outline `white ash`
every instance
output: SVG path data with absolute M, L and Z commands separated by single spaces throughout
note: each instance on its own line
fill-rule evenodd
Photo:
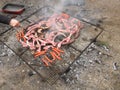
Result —
M 14 55 L 15 55 L 12 50 L 8 49 L 7 50 L 8 57 L 9 55 L 10 57 Z
M 33 72 L 34 76 L 36 73 L 34 70 Z
M 113 64 L 113 68 L 114 70 L 118 70 L 118 67 L 116 62 L 114 63 Z
M 101 58 L 102 56 L 103 55 L 98 53 L 101 53 L 95 49 L 91 48 L 96 46 L 93 44 L 79 57 L 79 59 L 75 61 L 75 62 L 70 68 L 71 70 L 65 75 L 64 76 L 65 79 L 64 79 L 66 83 L 69 83 L 71 85 L 76 84 L 74 83 L 78 83 L 77 82 L 82 80 L 81 75 L 83 73 L 87 70 L 92 67 L 94 67 L 98 64 L 102 64 Z
M 26 70 L 22 70 L 22 73 L 26 72 L 24 71 Z
M 109 53 L 109 48 L 107 46 L 103 45 L 104 50 L 108 51 Z
M 0 58 L 1 57 L 7 56 L 7 53 L 3 52 L 0 54 Z
M 19 62 L 18 60 L 14 65 L 14 67 L 20 66 L 21 64 L 20 60 Z

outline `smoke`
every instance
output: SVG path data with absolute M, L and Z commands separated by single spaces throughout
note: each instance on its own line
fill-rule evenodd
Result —
M 73 15 L 74 13 L 71 11 L 74 9 L 68 7 L 70 6 L 74 6 L 82 8 L 80 7 L 83 6 L 85 4 L 85 0 L 48 0 L 44 3 L 48 4 L 48 6 L 50 6 L 54 8 L 54 10 L 55 11 L 51 12 L 51 10 L 48 10 L 44 9 L 43 12 L 47 12 L 44 14 L 50 16 L 51 14 L 52 13 L 52 14 L 55 13 L 61 12 L 65 12 L 69 14 L 70 11 Z M 69 10 L 68 11 L 68 9 L 69 9 Z
M 84 5 L 85 4 L 85 0 L 54 0 L 52 1 L 56 3 L 55 4 L 51 6 L 54 7 L 56 11 L 63 11 L 65 7 L 70 6 L 75 6 L 80 7 Z
M 65 6 L 66 0 L 58 0 L 57 4 L 54 6 L 55 10 L 58 11 L 62 11 Z

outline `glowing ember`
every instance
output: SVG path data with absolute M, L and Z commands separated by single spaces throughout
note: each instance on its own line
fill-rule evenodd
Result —
M 16 36 L 18 40 L 22 45 L 24 47 L 29 47 L 33 52 L 34 50 L 34 56 L 35 58 L 41 56 L 42 54 L 42 60 L 46 66 L 48 66 L 56 60 L 62 60 L 61 55 L 61 53 L 64 53 L 64 51 L 59 49 L 62 47 L 60 46 L 71 43 L 79 36 L 80 30 L 83 27 L 79 20 L 75 18 L 73 18 L 68 15 L 64 13 L 60 14 L 55 14 L 48 18 L 45 18 L 45 19 L 38 22 L 29 26 L 28 27 L 26 30 L 22 30 L 16 34 Z

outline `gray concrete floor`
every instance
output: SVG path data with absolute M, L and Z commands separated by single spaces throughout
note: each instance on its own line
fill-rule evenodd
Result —
M 39 58 L 35 61 L 32 55 L 28 49 L 22 47 L 20 43 L 16 40 L 15 36 L 17 28 L 13 28 L 7 25 L 0 24 L 0 90 L 120 90 L 120 46 L 119 36 L 120 20 L 119 14 L 120 14 L 119 8 L 120 6 L 120 0 L 75 0 L 77 1 L 69 0 L 40 0 L 0 0 L 0 9 L 7 3 L 25 4 L 26 9 L 23 14 L 17 16 L 16 19 L 18 19 L 24 27 L 28 26 L 30 23 L 34 22 L 39 19 L 43 16 L 50 15 L 58 11 L 63 11 L 69 14 L 73 17 L 80 19 L 84 26 L 80 33 L 80 37 L 73 43 L 71 45 L 62 47 L 66 54 L 62 56 L 63 60 L 62 62 L 58 62 L 54 65 L 50 67 L 45 67 L 42 63 L 36 66 L 31 64 L 38 64 Z M 11 17 L 14 15 L 7 15 L 9 14 L 0 13 Z M 69 67 L 69 71 L 64 73 L 64 71 Z M 48 80 L 44 82 L 42 79 Z M 55 83 L 51 85 L 54 81 Z M 42 75 L 42 77 L 39 76 Z

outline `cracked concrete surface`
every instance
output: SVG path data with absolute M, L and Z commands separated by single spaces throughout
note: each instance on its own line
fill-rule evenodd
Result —
M 20 20 L 22 25 L 25 27 L 31 23 L 37 21 L 35 20 L 39 18 L 57 11 L 63 11 L 69 14 L 73 17 L 80 19 L 84 25 L 84 28 L 82 29 L 80 37 L 76 41 L 70 45 L 63 47 L 66 53 L 63 57 L 63 62 L 58 62 L 53 66 L 48 68 L 44 67 L 42 63 L 37 59 L 35 61 L 29 50 L 21 47 L 20 43 L 16 41 L 15 34 L 17 28 L 12 28 L 8 25 L 0 24 L 0 90 L 120 90 L 120 54 L 119 56 L 120 50 L 119 32 L 120 24 L 120 19 L 119 15 L 120 13 L 119 9 L 120 5 L 120 0 L 75 0 L 77 1 L 69 0 L 40 0 L 0 0 L 0 9 L 7 3 L 11 3 L 24 4 L 26 8 L 25 12 L 22 14 L 17 16 L 16 19 Z M 41 77 L 34 71 L 38 71 L 47 81 L 47 82 L 41 80 Z M 10 17 L 14 15 L 12 15 L 1 13 Z M 52 85 L 50 84 L 56 80 L 56 82 Z M 31 65 L 37 63 L 38 66 Z M 32 68 L 29 67 L 30 64 Z M 67 67 L 69 69 L 66 71 Z

